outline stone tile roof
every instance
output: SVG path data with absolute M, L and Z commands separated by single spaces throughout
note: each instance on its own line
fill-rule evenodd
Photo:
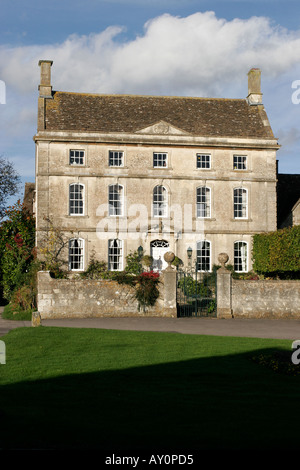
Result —
M 46 99 L 45 129 L 51 131 L 92 131 L 104 133 L 134 133 L 158 122 L 163 121 L 194 136 L 264 138 L 274 138 L 263 106 L 249 106 L 246 99 L 232 99 L 151 96 L 123 95 L 99 95 L 63 92 L 53 92 L 53 99 Z

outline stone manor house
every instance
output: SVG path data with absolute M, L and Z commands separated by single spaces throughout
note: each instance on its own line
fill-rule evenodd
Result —
M 41 60 L 39 64 L 41 73 L 38 102 L 38 128 L 34 138 L 36 145 L 36 180 L 35 213 L 38 245 L 48 227 L 45 217 L 51 219 L 69 240 L 68 251 L 69 269 L 76 272 L 87 269 L 92 256 L 107 263 L 110 270 L 121 270 L 125 268 L 127 255 L 142 247 L 144 254 L 153 256 L 153 268 L 159 270 L 166 266 L 163 254 L 171 250 L 186 265 L 195 263 L 199 271 L 211 270 L 221 252 L 226 252 L 236 271 L 245 272 L 251 270 L 251 242 L 253 234 L 276 230 L 276 151 L 280 148 L 274 136 L 262 101 L 260 69 L 251 69 L 248 74 L 248 97 L 240 99 L 228 99 L 188 97 L 96 94 L 53 91 L 51 81 L 52 61 Z

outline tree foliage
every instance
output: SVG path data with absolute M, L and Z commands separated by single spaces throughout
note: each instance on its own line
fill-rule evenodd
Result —
M 33 268 L 33 264 L 36 258 L 35 247 L 35 220 L 24 208 L 19 200 L 16 204 L 5 211 L 6 218 L 2 223 L 0 229 L 0 280 L 3 291 L 4 298 L 10 301 L 15 291 L 25 285 L 29 285 L 33 288 L 33 281 L 31 277 Z
M 8 208 L 7 203 L 8 197 L 13 195 L 17 192 L 20 182 L 20 178 L 14 167 L 12 163 L 0 156 L 0 221 L 5 217 L 5 210 Z

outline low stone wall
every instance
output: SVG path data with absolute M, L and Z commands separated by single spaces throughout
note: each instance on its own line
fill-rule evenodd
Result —
M 232 279 L 231 296 L 231 302 L 232 314 L 235 317 L 260 318 L 300 318 L 300 281 L 272 280 L 240 280 Z
M 148 308 L 144 311 L 140 309 L 132 287 L 109 280 L 55 279 L 51 278 L 49 272 L 38 272 L 38 312 L 41 319 L 52 318 L 122 317 L 177 317 L 176 280 L 177 274 L 175 270 L 167 268 L 160 276 L 160 295 L 154 307 Z M 266 280 L 262 281 L 233 279 L 230 272 L 223 266 L 217 271 L 217 318 L 300 318 L 300 281 Z
M 218 259 L 221 265 L 217 272 L 217 317 L 220 318 L 288 318 L 296 318 L 300 319 L 300 281 L 274 280 L 245 280 L 233 279 L 231 272 L 225 266 L 229 258 L 227 253 L 220 253 Z
M 147 308 L 145 312 L 139 306 L 135 296 L 134 289 L 130 286 L 110 280 L 57 279 L 53 279 L 48 272 L 38 272 L 37 280 L 38 284 L 38 292 L 37 301 L 38 311 L 41 319 L 52 318 L 76 318 L 99 317 L 154 316 L 177 317 L 176 298 L 176 274 L 173 270 L 170 272 L 164 272 L 160 277 L 160 296 L 153 307 Z

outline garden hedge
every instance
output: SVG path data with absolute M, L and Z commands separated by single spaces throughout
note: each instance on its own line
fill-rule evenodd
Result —
M 253 249 L 252 253 L 253 261 L 253 267 L 256 272 L 265 274 L 270 273 L 300 273 L 300 226 L 296 226 L 292 227 L 286 228 L 273 232 L 253 235 Z

